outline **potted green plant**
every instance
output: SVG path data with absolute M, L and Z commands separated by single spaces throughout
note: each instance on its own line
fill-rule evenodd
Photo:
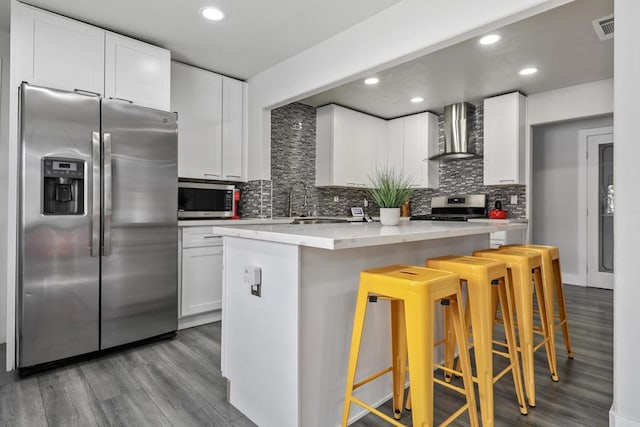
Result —
M 374 176 L 370 178 L 373 187 L 368 190 L 369 197 L 380 207 L 380 220 L 383 225 L 398 225 L 400 216 L 400 208 L 406 199 L 410 197 L 414 191 L 411 180 L 403 177 L 402 174 L 391 168 L 392 169 L 377 170 Z

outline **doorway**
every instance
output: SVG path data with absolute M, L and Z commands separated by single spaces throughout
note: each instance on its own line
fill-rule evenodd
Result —
M 614 273 L 613 256 L 613 223 L 615 208 L 615 186 L 613 180 L 614 162 L 613 164 L 614 140 L 613 134 L 609 127 L 604 129 L 595 129 L 585 133 L 587 149 L 587 160 L 586 213 L 586 264 L 587 286 L 609 289 L 613 289 L 613 277 Z
M 532 128 L 532 173 L 530 233 L 532 243 L 559 246 L 562 260 L 562 274 L 564 283 L 582 286 L 587 286 L 587 223 L 586 219 L 587 169 L 587 136 L 607 133 L 612 134 L 613 116 L 608 115 L 537 125 Z

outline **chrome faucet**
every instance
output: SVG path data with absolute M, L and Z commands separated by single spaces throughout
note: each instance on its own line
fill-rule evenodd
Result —
M 304 191 L 304 202 L 303 207 L 307 207 L 307 188 L 305 183 L 301 181 L 295 181 L 291 186 L 289 190 L 288 196 L 289 202 L 289 217 L 293 217 L 294 215 L 292 199 L 292 195 L 294 188 L 297 184 L 302 184 Z

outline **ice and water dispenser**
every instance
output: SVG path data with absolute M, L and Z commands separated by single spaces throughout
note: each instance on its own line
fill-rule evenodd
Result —
M 43 194 L 43 214 L 48 215 L 80 215 L 84 214 L 84 162 L 76 159 L 56 158 L 43 158 L 42 164 Z

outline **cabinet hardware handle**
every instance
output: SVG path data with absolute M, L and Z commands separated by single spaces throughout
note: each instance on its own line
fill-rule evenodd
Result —
M 100 93 L 76 88 L 75 90 L 74 88 L 74 92 L 81 94 L 89 95 L 94 96 L 100 97 L 101 95 Z
M 207 236 L 203 236 L 204 239 L 208 239 L 220 237 L 222 236 L 213 235 L 209 235 Z
M 357 183 L 353 182 L 348 182 L 345 184 L 352 186 L 357 186 Z
M 204 176 L 208 176 L 219 177 L 221 176 L 219 174 L 215 174 L 205 173 Z
M 231 178 L 241 178 L 241 176 L 237 175 L 226 175 L 226 177 Z
M 499 182 L 514 182 L 516 181 L 512 179 L 509 179 L 505 180 L 499 180 Z
M 117 100 L 118 100 L 130 103 L 131 104 L 133 104 L 133 101 L 127 99 L 116 97 L 111 97 L 108 99 Z

